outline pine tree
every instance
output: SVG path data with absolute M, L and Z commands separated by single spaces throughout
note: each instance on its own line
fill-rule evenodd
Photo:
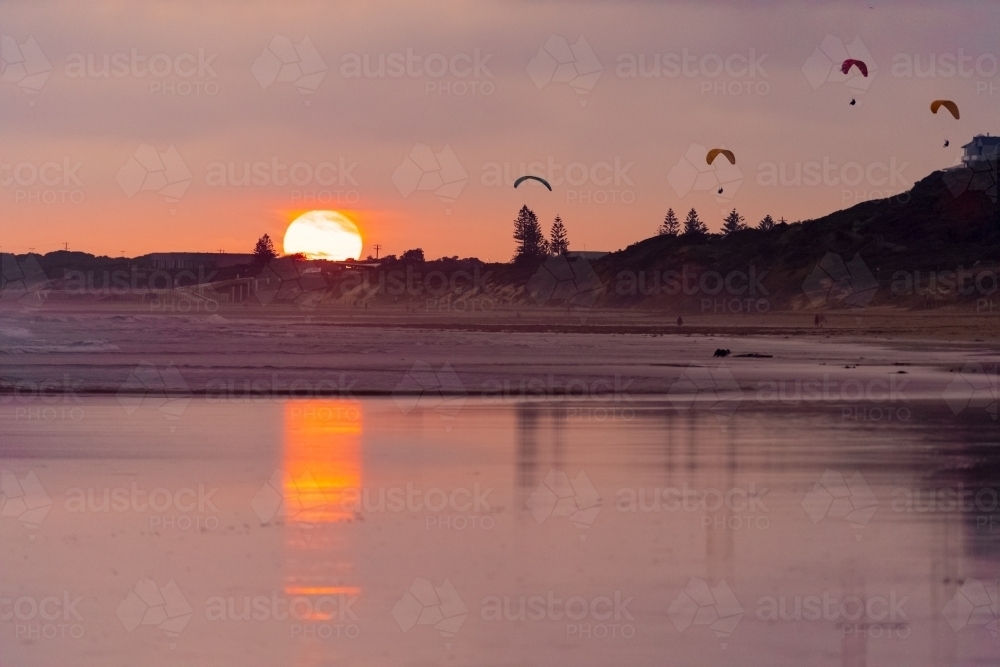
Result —
M 258 239 L 253 251 L 254 263 L 260 266 L 265 265 L 277 256 L 273 243 L 267 233 Z
M 745 218 L 736 212 L 735 207 L 724 219 L 722 230 L 723 234 L 728 236 L 729 234 L 746 229 Z
M 685 235 L 703 235 L 708 233 L 707 225 L 698 218 L 696 210 L 693 207 L 688 213 L 685 220 L 683 230 Z
M 514 238 L 517 244 L 514 260 L 545 258 L 548 254 L 548 243 L 545 238 L 535 213 L 526 206 L 522 206 L 515 223 Z
M 568 253 L 569 243 L 567 233 L 560 216 L 555 217 L 550 233 L 549 249 L 552 255 L 562 255 Z
M 672 208 L 669 208 L 667 213 L 661 225 L 658 230 L 658 235 L 662 235 L 677 236 L 680 231 L 680 223 Z
M 768 213 L 758 224 L 758 229 L 764 231 L 772 230 L 775 226 L 775 222 L 772 217 Z

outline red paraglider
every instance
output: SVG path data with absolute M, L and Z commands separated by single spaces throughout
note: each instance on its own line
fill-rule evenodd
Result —
M 856 66 L 863 76 L 867 78 L 868 76 L 868 70 L 867 66 L 863 61 L 855 59 L 847 59 L 842 63 L 841 70 L 843 74 L 847 74 L 852 66 Z

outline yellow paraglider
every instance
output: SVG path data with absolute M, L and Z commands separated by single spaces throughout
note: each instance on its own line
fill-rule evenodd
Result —
M 957 121 L 960 117 L 959 109 L 953 101 L 947 100 L 936 100 L 931 103 L 930 108 L 933 114 L 937 114 L 939 108 L 943 106 L 948 109 Z
M 710 166 L 719 154 L 724 155 L 728 159 L 731 164 L 735 165 L 735 157 L 732 151 L 724 149 L 714 148 L 709 151 L 706 157 L 706 161 Z

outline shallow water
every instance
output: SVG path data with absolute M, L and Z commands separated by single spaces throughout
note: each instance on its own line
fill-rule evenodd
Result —
M 635 399 L 626 406 L 588 402 L 375 399 L 218 401 L 197 397 L 139 406 L 113 397 L 83 397 L 61 413 L 27 413 L 0 402 L 0 457 L 4 495 L 0 531 L 0 665 L 358 665 L 985 665 L 997 662 L 997 579 L 1000 574 L 999 454 L 997 424 L 982 407 L 956 414 L 941 402 L 911 402 L 904 418 L 849 417 L 840 408 L 710 405 Z

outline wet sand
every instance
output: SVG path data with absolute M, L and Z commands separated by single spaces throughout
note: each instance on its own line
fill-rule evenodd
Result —
M 928 405 L 901 422 L 844 421 L 836 411 L 750 407 L 726 415 L 701 404 L 681 409 L 668 400 L 641 399 L 629 415 L 596 417 L 560 403 L 462 407 L 456 413 L 430 406 L 407 410 L 391 399 L 275 400 L 253 405 L 215 404 L 198 397 L 173 416 L 147 406 L 128 416 L 113 397 L 83 400 L 84 418 L 67 423 L 19 419 L 11 406 L 0 407 L 0 460 L 5 474 L 34 489 L 29 504 L 48 508 L 44 515 L 6 512 L 0 522 L 1 657 L 6 665 L 129 664 L 140 655 L 144 664 L 320 665 L 339 664 L 605 665 L 609 663 L 739 665 L 986 665 L 997 659 L 995 600 L 976 601 L 978 591 L 995 592 L 1000 550 L 994 425 Z M 967 506 L 947 503 L 948 492 L 971 499 Z M 46 599 L 51 620 L 31 610 Z
M 976 333 L 990 321 L 909 320 L 884 336 L 828 317 L 828 328 L 732 326 L 724 317 L 681 330 L 603 314 L 521 323 L 265 313 L 186 316 L 83 310 L 6 313 L 0 324 L 0 541 L 0 664 L 164 664 L 605 665 L 986 665 L 997 660 L 996 587 L 1000 550 L 996 343 Z M 965 325 L 963 336 L 943 335 Z
M 968 326 L 964 339 L 892 336 L 840 328 L 761 329 L 746 327 L 732 334 L 727 321 L 700 331 L 687 329 L 614 331 L 610 324 L 573 324 L 578 330 L 562 331 L 559 323 L 527 325 L 454 322 L 440 317 L 435 324 L 407 321 L 383 323 L 363 319 L 347 322 L 316 316 L 249 317 L 236 313 L 198 317 L 121 313 L 41 311 L 6 315 L 0 325 L 0 391 L 29 396 L 34 392 L 93 393 L 144 392 L 143 369 L 176 370 L 176 376 L 157 387 L 171 393 L 237 398 L 250 395 L 349 396 L 382 395 L 423 390 L 406 379 L 427 371 L 442 374 L 434 388 L 449 393 L 558 396 L 565 393 L 613 392 L 635 394 L 664 394 L 682 389 L 676 385 L 686 369 L 699 366 L 722 367 L 744 391 L 756 391 L 762 382 L 850 381 L 906 384 L 902 397 L 938 397 L 967 365 L 995 364 L 996 342 L 970 338 L 974 329 Z M 722 360 L 713 356 L 720 347 L 733 353 Z

